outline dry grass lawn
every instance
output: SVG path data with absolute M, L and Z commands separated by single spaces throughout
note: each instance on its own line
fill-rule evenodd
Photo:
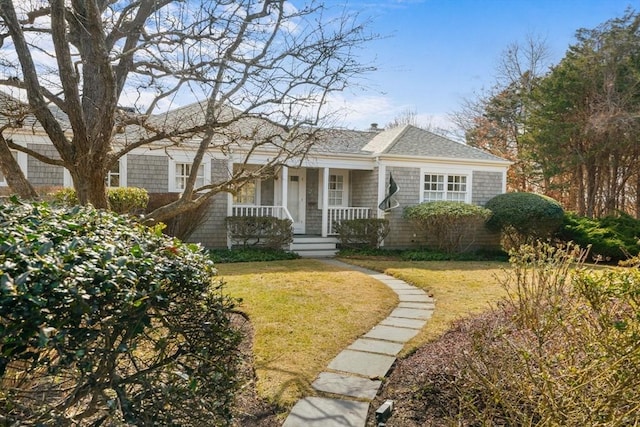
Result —
M 485 311 L 506 294 L 498 279 L 505 276 L 505 269 L 509 268 L 509 264 L 500 262 L 438 261 L 398 261 L 388 260 L 382 261 L 374 259 L 344 259 L 343 261 L 381 272 L 398 278 L 423 289 L 435 298 L 436 302 L 434 314 L 420 334 L 407 344 L 402 354 L 407 354 L 429 341 L 436 339 L 450 328 L 451 324 L 456 320 Z
M 337 354 L 388 315 L 397 304 L 396 294 L 379 282 L 359 272 L 335 268 L 317 260 L 300 260 L 260 263 L 218 264 L 219 274 L 227 284 L 226 289 L 227 293 L 242 300 L 240 309 L 248 314 L 254 328 L 254 354 L 260 395 L 284 407 L 290 406 L 301 397 L 314 394 L 309 385 Z

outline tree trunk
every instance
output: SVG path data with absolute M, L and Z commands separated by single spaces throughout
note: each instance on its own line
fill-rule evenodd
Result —
M 37 192 L 27 179 L 24 174 L 15 158 L 13 156 L 4 137 L 0 133 L 0 169 L 8 185 L 13 193 L 17 194 L 20 198 L 30 200 L 39 198 Z
M 93 168 L 89 165 L 83 165 L 78 167 L 75 174 L 72 171 L 72 177 L 79 204 L 84 205 L 90 204 L 97 209 L 109 209 L 109 203 L 107 195 L 107 187 L 105 181 L 105 173 L 99 168 Z

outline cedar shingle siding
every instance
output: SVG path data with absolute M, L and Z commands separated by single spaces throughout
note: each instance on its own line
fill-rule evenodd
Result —
M 227 202 L 229 196 L 225 193 L 219 193 L 213 197 L 210 203 L 210 213 L 203 223 L 193 234 L 189 240 L 193 242 L 199 242 L 204 246 L 210 248 L 224 248 L 227 244 L 227 236 L 225 219 L 228 215 Z M 213 158 L 211 166 L 211 178 L 212 182 L 219 182 L 227 178 L 227 161 Z
M 307 169 L 306 176 L 307 181 L 306 186 L 306 234 L 321 234 L 322 228 L 322 212 L 320 208 L 319 193 L 319 175 L 320 171 L 316 167 L 311 169 Z
M 34 187 L 45 186 L 63 186 L 64 182 L 64 171 L 63 167 L 46 164 L 30 156 L 29 155 L 27 164 L 28 170 L 28 179 Z M 52 145 L 36 144 L 28 144 L 28 148 L 29 148 L 41 154 L 55 158 L 59 158 L 58 153 Z
M 387 213 L 385 217 L 390 220 L 391 230 L 383 245 L 389 248 L 406 248 L 427 246 L 433 243 L 425 233 L 403 218 L 404 208 L 418 204 L 420 199 L 420 169 L 392 167 L 387 169 L 388 173 L 391 172 L 400 189 L 396 197 L 401 206 Z M 472 199 L 474 204 L 483 204 L 494 196 L 502 193 L 502 174 L 496 172 L 472 171 Z M 469 250 L 474 250 L 484 247 L 498 247 L 500 234 L 490 232 L 481 226 L 474 235 L 467 236 L 462 245 Z
M 502 193 L 502 175 L 500 172 L 496 172 L 474 171 L 472 177 L 473 184 L 472 193 L 472 203 L 484 206 L 487 202 L 489 200 L 495 196 Z
M 146 189 L 150 193 L 163 193 L 168 191 L 169 158 L 161 156 L 137 155 L 131 154 L 127 156 L 127 184 L 131 187 L 138 187 Z
M 351 205 L 359 207 L 370 207 L 374 212 L 377 207 L 377 176 L 378 170 L 376 167 L 373 171 L 355 170 L 351 172 Z

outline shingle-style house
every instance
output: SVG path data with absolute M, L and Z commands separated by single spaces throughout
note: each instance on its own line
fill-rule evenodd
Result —
M 315 254 L 328 254 L 335 249 L 335 223 L 343 219 L 354 218 L 385 217 L 389 219 L 391 231 L 384 241 L 384 246 L 392 248 L 408 247 L 420 244 L 421 236 L 402 216 L 403 208 L 426 201 L 453 200 L 482 205 L 495 195 L 505 192 L 509 162 L 483 151 L 445 138 L 411 125 L 385 130 L 372 129 L 367 131 L 326 130 L 303 161 L 280 168 L 273 178 L 249 182 L 235 196 L 225 193 L 217 194 L 210 206 L 210 215 L 190 238 L 209 248 L 220 248 L 229 245 L 225 220 L 229 216 L 248 215 L 257 216 L 266 215 L 292 219 L 295 237 L 292 249 L 302 251 L 311 247 L 317 247 Z M 144 187 L 150 193 L 180 192 L 193 158 L 188 145 L 175 149 L 138 148 L 123 157 L 107 178 L 111 186 Z M 70 175 L 62 168 L 45 164 L 20 152 L 16 152 L 18 162 L 34 186 L 72 186 Z M 211 150 L 200 169 L 198 179 L 200 185 L 224 179 L 239 159 L 232 153 L 222 153 Z M 40 152 L 51 154 L 55 150 L 41 129 L 36 125 L 12 131 L 11 140 Z M 400 206 L 386 213 L 378 208 L 387 194 L 390 174 L 398 185 L 400 191 L 394 196 Z M 270 152 L 264 151 L 251 156 L 249 167 L 265 162 Z M 7 185 L 0 173 L 0 186 Z M 484 244 L 481 238 L 475 243 Z

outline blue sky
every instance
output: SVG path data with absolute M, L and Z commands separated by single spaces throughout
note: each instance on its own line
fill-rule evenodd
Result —
M 460 109 L 463 100 L 491 87 L 495 81 L 497 62 L 509 44 L 523 42 L 528 34 L 545 39 L 550 51 L 552 63 L 557 63 L 564 55 L 569 45 L 575 43 L 575 31 L 580 28 L 593 28 L 610 19 L 621 16 L 629 6 L 640 11 L 640 0 L 348 0 L 348 7 L 372 19 L 370 30 L 386 37 L 370 43 L 361 53 L 363 61 L 374 60 L 378 69 L 359 82 L 367 88 L 355 87 L 344 93 L 337 103 L 344 103 L 350 111 L 346 117 L 344 125 L 356 129 L 366 129 L 373 121 L 383 126 L 406 110 L 417 112 L 419 124 L 443 127 L 450 126 L 449 114 Z

